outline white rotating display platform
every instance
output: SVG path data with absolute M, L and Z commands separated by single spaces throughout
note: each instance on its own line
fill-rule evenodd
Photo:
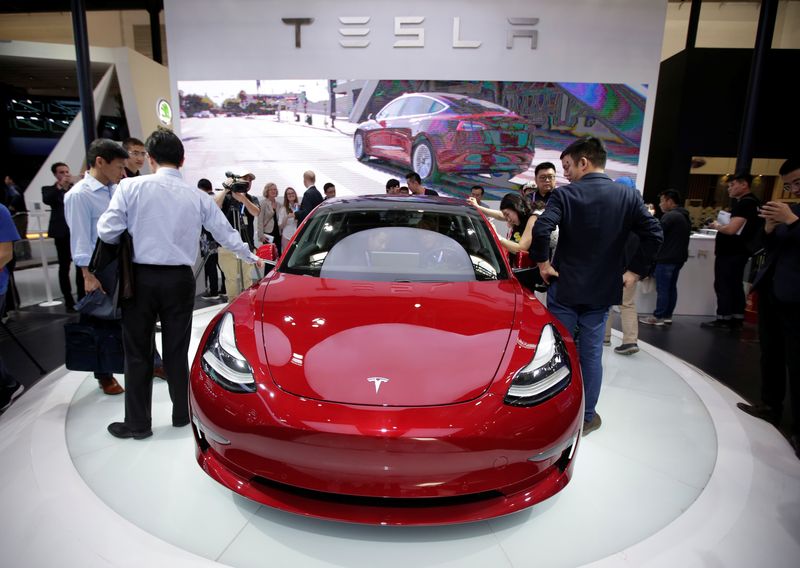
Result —
M 654 566 L 793 567 L 800 558 L 800 462 L 776 429 L 735 409 L 738 396 L 689 365 L 641 342 L 642 351 L 631 357 L 618 356 L 606 347 L 604 383 L 598 408 L 603 427 L 582 440 L 572 482 L 553 498 L 516 514 L 487 521 L 441 527 L 376 527 L 317 520 L 281 512 L 240 497 L 213 481 L 196 464 L 190 427 L 172 428 L 166 382 L 154 379 L 153 437 L 140 441 L 115 439 L 106 431 L 107 424 L 123 418 L 123 397 L 104 396 L 90 374 L 59 369 L 41 381 L 0 418 L 0 500 L 2 504 L 1 557 L 3 566 L 24 567 L 197 566 L 402 567 L 455 566 L 459 567 Z M 192 353 L 204 328 L 219 307 L 195 312 Z

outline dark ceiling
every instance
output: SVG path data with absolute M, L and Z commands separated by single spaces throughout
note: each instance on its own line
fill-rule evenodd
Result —
M 72 3 L 70 0 L 0 0 L 0 13 L 27 13 L 50 12 L 70 12 Z M 84 0 L 85 10 L 90 11 L 113 10 L 152 10 L 159 11 L 163 9 L 163 0 Z
M 75 61 L 64 61 L 49 59 L 25 58 L 0 56 L 0 68 L 4 69 L 1 81 L 10 86 L 7 91 L 18 90 L 32 96 L 59 96 L 76 97 L 78 93 L 77 89 L 76 66 Z M 92 85 L 97 85 L 108 68 L 110 64 L 93 62 L 91 66 Z

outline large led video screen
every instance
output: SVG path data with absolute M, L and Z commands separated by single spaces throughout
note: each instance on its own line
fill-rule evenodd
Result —
M 534 167 L 542 162 L 555 163 L 559 185 L 566 184 L 559 157 L 563 149 L 579 137 L 593 135 L 605 140 L 609 155 L 606 170 L 612 178 L 627 176 L 636 179 L 647 95 L 647 85 L 581 83 L 475 81 L 302 79 L 298 80 L 179 81 L 181 132 L 186 148 L 185 176 L 191 183 L 204 176 L 218 188 L 227 172 L 255 174 L 252 192 L 260 194 L 265 183 L 274 181 L 282 194 L 286 187 L 302 190 L 302 172 L 315 170 L 318 188 L 330 181 L 336 185 L 338 196 L 383 193 L 388 178 L 403 180 L 406 173 L 415 170 L 424 178 L 424 185 L 449 196 L 465 196 L 476 183 L 484 186 L 490 199 L 496 199 L 534 179 Z

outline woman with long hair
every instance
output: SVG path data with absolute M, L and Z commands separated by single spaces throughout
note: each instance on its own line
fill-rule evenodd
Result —
M 505 220 L 508 225 L 509 229 L 507 238 L 500 238 L 500 244 L 508 251 L 512 266 L 519 266 L 519 253 L 528 251 L 532 243 L 532 230 L 538 216 L 533 214 L 529 202 L 518 194 L 509 193 L 502 198 L 499 211 L 494 210 L 478 205 L 474 198 L 469 198 L 469 202 L 488 217 L 500 220 Z
M 278 209 L 278 223 L 282 239 L 282 246 L 281 250 L 285 250 L 289 241 L 297 229 L 297 223 L 294 213 L 298 210 L 300 205 L 296 191 L 291 187 L 287 187 L 284 193 L 284 197 L 282 205 Z
M 278 215 L 279 206 L 277 185 L 273 182 L 268 182 L 264 187 L 262 195 L 264 196 L 260 201 L 260 212 L 256 224 L 257 240 L 259 244 L 270 242 L 274 243 L 277 248 L 278 255 L 281 255 L 282 247 L 281 231 L 279 226 Z

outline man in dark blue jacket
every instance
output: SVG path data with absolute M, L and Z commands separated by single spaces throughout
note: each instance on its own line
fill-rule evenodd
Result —
M 604 330 L 609 306 L 621 304 L 623 285 L 630 286 L 642 276 L 624 269 L 624 251 L 629 232 L 639 235 L 641 251 L 646 265 L 651 264 L 662 241 L 662 230 L 657 220 L 650 215 L 638 190 L 613 182 L 604 171 L 607 153 L 602 141 L 594 137 L 585 137 L 571 144 L 560 154 L 564 173 L 570 184 L 554 192 L 547 206 L 534 226 L 533 257 L 545 282 L 550 284 L 548 291 L 548 308 L 572 334 L 579 332 L 578 345 L 585 395 L 584 436 L 600 427 L 601 421 L 595 410 L 602 382 L 602 354 Z M 559 226 L 559 240 L 552 265 L 549 261 L 549 236 Z
M 299 209 L 294 214 L 298 227 L 311 212 L 323 201 L 323 197 L 315 186 L 315 173 L 310 170 L 303 173 L 304 186 L 307 188 L 303 195 Z
M 767 255 L 765 262 L 755 279 L 753 287 L 758 293 L 759 336 L 761 348 L 762 403 L 755 405 L 737 403 L 738 407 L 747 413 L 777 425 L 781 419 L 783 403 L 786 393 L 786 377 L 788 372 L 790 399 L 793 421 L 791 439 L 796 455 L 800 458 L 800 348 L 800 250 L 800 204 L 771 201 L 761 207 L 760 217 L 766 220 L 764 229 L 766 233 L 765 243 Z M 800 158 L 785 161 L 779 171 L 786 190 L 796 198 L 800 197 Z

